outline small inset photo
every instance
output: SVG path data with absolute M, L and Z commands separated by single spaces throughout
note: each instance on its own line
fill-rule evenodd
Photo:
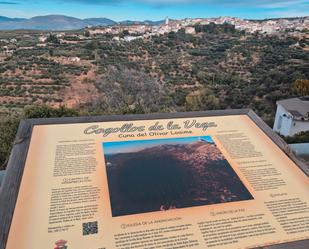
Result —
M 112 213 L 112 217 L 127 215 L 158 211 L 164 211 L 173 209 L 240 201 L 254 199 L 218 148 L 210 136 L 201 136 L 199 137 L 173 138 L 164 139 L 142 140 L 115 142 L 107 142 L 103 143 L 103 147 L 105 159 Z

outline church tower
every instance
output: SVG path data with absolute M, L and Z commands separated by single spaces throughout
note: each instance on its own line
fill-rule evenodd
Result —
M 165 25 L 169 25 L 169 18 L 167 16 L 165 19 Z

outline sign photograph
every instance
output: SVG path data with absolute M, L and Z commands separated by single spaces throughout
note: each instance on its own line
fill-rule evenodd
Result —
M 134 249 L 155 248 L 170 249 L 193 248 L 199 249 L 262 248 L 309 248 L 309 190 L 308 165 L 294 156 L 286 147 L 285 143 L 251 110 L 241 109 L 237 110 L 181 113 L 43 119 L 24 120 L 20 125 L 8 165 L 7 174 L 1 189 L 0 201 L 4 204 L 1 209 L 0 249 L 37 249 L 41 248 L 68 249 Z

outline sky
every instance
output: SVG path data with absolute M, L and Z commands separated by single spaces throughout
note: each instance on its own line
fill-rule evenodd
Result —
M 29 18 L 34 16 L 56 14 L 71 16 L 79 18 L 100 17 L 104 17 L 112 19 L 116 21 L 129 20 L 162 20 L 167 16 L 173 19 L 180 19 L 185 18 L 229 16 L 251 19 L 259 19 L 285 17 L 309 16 L 309 0 L 61 0 L 0 0 L 0 16 Z
M 194 137 L 172 138 L 163 139 L 141 140 L 132 140 L 128 141 L 110 142 L 106 142 L 102 144 L 103 146 L 104 153 L 107 155 L 118 153 L 122 153 L 133 152 L 139 151 L 143 149 L 166 144 L 186 144 L 198 141 L 202 139 L 210 143 L 213 143 L 211 136 L 200 136 L 198 137 Z

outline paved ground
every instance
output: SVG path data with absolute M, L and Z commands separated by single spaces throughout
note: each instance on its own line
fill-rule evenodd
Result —
M 305 160 L 309 163 L 309 155 L 308 154 L 306 155 L 299 155 L 299 157 L 303 158 Z

